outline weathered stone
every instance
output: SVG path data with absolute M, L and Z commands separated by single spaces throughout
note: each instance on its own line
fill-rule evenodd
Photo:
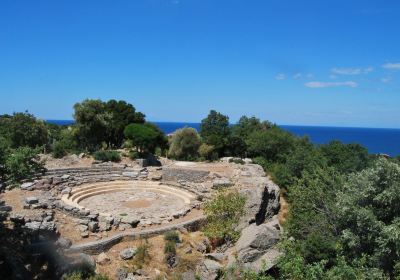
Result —
M 122 172 L 122 174 L 123 176 L 135 178 L 139 176 L 139 172 L 133 171 L 125 171 L 127 172 Z
M 106 253 L 102 252 L 103 253 L 99 254 L 96 260 L 96 264 L 97 263 L 101 265 L 104 265 L 110 263 L 111 259 L 110 258 Z
M 71 240 L 61 237 L 56 241 L 56 245 L 60 247 L 60 248 L 67 249 L 68 249 L 72 244 Z
M 12 207 L 8 205 L 1 205 L 0 207 L 0 211 L 3 212 L 8 212 L 12 211 Z
M 128 270 L 125 268 L 118 268 L 116 272 L 116 274 L 117 280 L 124 280 L 126 279 L 128 274 Z
M 128 215 L 129 216 L 123 216 L 121 219 L 121 223 L 124 223 L 130 225 L 130 226 L 135 227 L 138 225 L 140 221 L 133 217 Z
M 73 190 L 69 187 L 67 187 L 61 191 L 62 196 L 63 195 L 67 194 L 68 196 L 71 192 Z
M 121 251 L 120 254 L 121 259 L 125 260 L 129 260 L 129 259 L 133 258 L 133 257 L 136 253 L 137 252 L 137 248 L 133 247 L 129 248 L 127 248 Z
M 90 232 L 95 232 L 97 231 L 99 227 L 98 222 L 90 221 L 88 224 L 88 228 Z
M 11 214 L 10 216 L 10 220 L 15 223 L 20 224 L 21 224 L 25 223 L 25 219 L 24 221 L 25 216 L 24 215 L 15 213 L 16 214 Z
M 210 172 L 205 170 L 197 170 L 181 168 L 174 168 L 166 167 L 168 168 L 163 168 L 163 172 L 162 177 L 163 181 L 176 181 L 183 180 L 188 182 L 192 182 L 199 183 L 203 182 Z
M 35 231 L 39 230 L 41 225 L 41 222 L 33 221 L 31 222 L 25 223 L 25 227 L 30 230 Z
M 37 204 L 39 201 L 37 197 L 26 197 L 25 200 L 26 203 L 30 205 L 35 204 Z
M 78 225 L 78 229 L 80 232 L 84 232 L 88 230 L 88 226 L 86 225 Z
M 32 189 L 35 184 L 34 182 L 29 182 L 21 184 L 20 188 L 23 190 L 28 190 Z
M 197 270 L 201 279 L 213 280 L 217 279 L 220 273 L 222 266 L 217 262 L 212 260 L 206 259 L 205 259 L 201 265 L 200 264 Z
M 81 233 L 81 237 L 84 238 L 88 238 L 89 237 L 89 233 L 86 231 L 82 232 Z
M 145 159 L 137 159 L 136 162 L 140 167 L 147 167 L 148 165 L 148 161 Z
M 50 221 L 51 222 L 43 221 L 40 226 L 41 231 L 42 230 L 51 231 L 56 231 L 57 228 L 54 222 Z
M 196 277 L 196 275 L 194 271 L 185 271 L 187 272 L 183 272 L 181 276 L 182 276 L 182 279 L 187 280 L 194 280 L 198 279 Z
M 220 262 L 224 260 L 225 256 L 223 253 L 210 253 L 205 255 L 206 257 L 206 258 Z
M 270 223 L 257 226 L 256 224 L 252 224 L 243 230 L 240 237 L 235 246 L 236 252 L 237 252 L 238 260 L 244 263 L 254 262 L 256 260 L 279 241 L 280 234 L 280 230 L 276 228 L 276 222 L 270 222 Z
M 223 188 L 229 187 L 233 185 L 233 183 L 227 178 L 218 178 L 213 181 L 213 187 L 214 189 Z

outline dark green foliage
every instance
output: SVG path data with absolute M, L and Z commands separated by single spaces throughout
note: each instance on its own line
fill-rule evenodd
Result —
M 115 151 L 111 151 L 101 150 L 102 151 L 97 151 L 94 155 L 94 159 L 99 161 L 106 162 L 110 162 L 108 161 L 115 162 L 119 162 L 121 161 L 121 157 L 119 152 Z
M 360 258 L 364 255 L 368 256 L 367 258 L 368 264 L 374 267 L 380 268 L 392 275 L 395 273 L 394 268 L 400 259 L 400 166 L 383 158 L 375 162 L 374 166 L 364 170 L 359 173 L 351 175 L 348 180 L 343 191 L 339 193 L 338 200 L 339 217 L 338 221 L 342 230 L 341 239 L 344 246 L 344 251 L 349 258 Z
M 219 156 L 223 156 L 227 146 L 229 139 L 230 134 L 229 121 L 228 117 L 219 113 L 212 109 L 209 114 L 206 118 L 201 121 L 200 134 L 203 140 L 206 144 L 214 146 L 215 150 Z
M 240 235 L 235 229 L 241 216 L 243 215 L 246 198 L 242 195 L 235 191 L 231 192 L 223 191 L 221 190 L 212 200 L 207 202 L 204 207 L 204 210 L 207 217 L 207 224 L 204 230 L 205 234 L 210 238 L 215 239 L 219 239 L 225 241 L 236 241 Z
M 0 132 L 2 136 L 9 140 L 9 142 L 12 148 L 17 148 L 21 147 L 26 146 L 33 148 L 41 147 L 45 146 L 48 142 L 48 132 L 45 123 L 42 121 L 37 120 L 34 116 L 26 112 L 24 113 L 15 113 L 11 116 L 7 115 L 0 116 Z
M 291 134 L 283 130 L 276 126 L 272 127 L 272 128 L 264 130 L 258 130 L 251 133 L 246 140 L 246 142 L 248 149 L 248 155 L 252 157 L 260 156 L 271 162 L 282 162 L 289 153 L 294 149 L 296 138 Z
M 71 128 L 65 128 L 60 131 L 58 136 L 58 140 L 56 140 L 52 146 L 52 153 L 55 158 L 61 158 L 70 153 L 78 152 L 78 146 L 74 132 L 75 131 Z
M 173 158 L 183 160 L 195 160 L 198 156 L 198 151 L 201 144 L 200 138 L 196 130 L 192 128 L 186 127 L 174 132 L 170 140 L 170 145 L 168 155 Z
M 126 127 L 124 131 L 125 136 L 131 143 L 133 147 L 135 147 L 138 152 L 145 153 L 147 152 L 154 153 L 156 148 L 159 147 L 163 149 L 167 146 L 167 140 L 164 134 L 158 127 L 153 124 L 149 123 L 143 124 L 131 124 Z
M 169 231 L 164 234 L 164 240 L 166 241 L 170 241 L 176 243 L 180 243 L 180 241 L 179 234 L 175 231 Z
M 6 168 L 5 164 L 7 157 L 9 153 L 9 145 L 8 141 L 4 138 L 0 136 L 0 182 L 5 181 L 6 179 Z
M 176 243 L 172 241 L 167 241 L 165 244 L 164 249 L 164 253 L 168 255 L 168 254 L 173 255 L 177 254 L 176 253 Z
M 107 102 L 104 102 L 100 100 L 90 100 L 88 99 L 74 105 L 74 116 L 76 123 L 77 130 L 77 135 L 79 142 L 85 148 L 91 151 L 101 148 L 102 143 L 105 143 L 107 147 L 119 147 L 122 145 L 124 137 L 124 130 L 127 125 L 133 123 L 144 123 L 144 116 L 141 112 L 136 112 L 134 107 L 124 101 L 119 101 L 111 100 Z
M 27 147 L 21 147 L 16 149 L 9 152 L 6 159 L 4 163 L 5 171 L 6 175 L 5 176 L 7 182 L 14 183 L 18 183 L 23 180 L 29 180 L 37 176 L 36 175 L 44 172 L 44 164 L 39 161 L 38 150 Z
M 328 166 L 332 166 L 342 173 L 350 173 L 360 171 L 367 167 L 369 163 L 369 159 L 368 150 L 362 146 L 358 144 L 344 144 L 339 141 L 333 141 L 328 144 L 319 146 L 322 153 L 322 155 L 326 158 Z

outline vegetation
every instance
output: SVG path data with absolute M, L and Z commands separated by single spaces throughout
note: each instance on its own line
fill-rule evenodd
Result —
M 230 130 L 229 125 L 229 118 L 226 116 L 219 113 L 212 109 L 209 114 L 206 118 L 201 121 L 200 134 L 204 143 L 209 144 L 207 145 L 212 145 L 219 156 L 223 156 L 229 141 Z
M 119 162 L 121 161 L 121 157 L 119 152 L 115 151 L 106 151 L 102 150 L 100 151 L 96 151 L 98 152 L 94 153 L 94 159 L 99 161 L 106 162 Z
M 124 131 L 124 135 L 130 142 L 133 147 L 135 147 L 137 152 L 144 154 L 149 152 L 154 153 L 157 147 L 165 148 L 167 141 L 163 133 L 154 125 L 150 123 L 143 124 L 131 124 L 126 127 Z
M 76 123 L 78 143 L 81 143 L 82 148 L 92 151 L 98 150 L 104 143 L 107 148 L 114 148 L 119 147 L 122 145 L 124 138 L 124 130 L 127 125 L 134 123 L 145 123 L 145 115 L 136 111 L 133 105 L 129 104 L 124 101 L 109 100 L 107 103 L 100 100 L 90 100 L 88 99 L 74 105 L 74 116 Z
M 137 248 L 136 254 L 135 254 L 134 258 L 130 261 L 130 265 L 134 270 L 141 269 L 142 269 L 144 265 L 145 265 L 149 262 L 151 258 L 149 253 L 150 245 L 150 244 L 147 239 L 143 241 L 142 242 Z
M 181 160 L 192 160 L 197 158 L 198 154 L 198 150 L 201 144 L 201 140 L 197 132 L 194 128 L 185 127 L 176 131 L 173 135 L 170 140 L 170 145 L 168 155 L 173 158 Z
M 210 201 L 205 204 L 204 209 L 205 213 L 207 216 L 207 224 L 204 230 L 205 234 L 211 239 L 215 241 L 221 240 L 225 242 L 234 241 L 238 240 L 239 234 L 240 233 L 235 230 L 240 218 L 244 213 L 245 197 L 236 191 L 229 191 L 220 190 L 218 194 Z

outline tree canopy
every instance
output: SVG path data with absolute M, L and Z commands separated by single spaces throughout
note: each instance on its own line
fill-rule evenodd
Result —
M 229 140 L 230 133 L 229 122 L 229 117 L 222 114 L 214 110 L 211 110 L 207 117 L 201 121 L 200 132 L 203 141 L 207 144 L 214 146 L 215 150 L 219 155 L 219 156 L 223 156 L 227 145 Z
M 170 157 L 182 160 L 191 160 L 196 158 L 198 154 L 198 150 L 201 144 L 200 138 L 197 132 L 194 128 L 186 127 L 174 132 L 170 140 L 170 146 L 168 154 Z

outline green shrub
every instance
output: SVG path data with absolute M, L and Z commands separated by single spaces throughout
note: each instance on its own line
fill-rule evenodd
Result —
M 207 160 L 214 160 L 218 158 L 218 154 L 215 151 L 215 149 L 213 145 L 209 145 L 205 143 L 202 143 L 198 150 L 199 155 L 203 158 Z
M 176 243 L 173 241 L 167 241 L 165 244 L 164 249 L 164 253 L 166 254 L 170 254 L 175 255 L 176 253 Z
M 140 158 L 140 156 L 139 152 L 131 150 L 130 152 L 129 150 L 129 157 L 131 160 L 135 160 L 139 158 Z
M 5 160 L 6 178 L 10 183 L 18 183 L 24 180 L 30 180 L 40 173 L 44 173 L 44 163 L 39 160 L 38 150 L 27 147 L 21 147 L 12 151 Z
M 95 160 L 106 162 L 110 161 L 113 162 L 119 162 L 121 161 L 121 157 L 118 151 L 106 151 L 100 150 L 102 151 L 97 151 L 94 155 Z
M 180 129 L 175 132 L 170 140 L 170 147 L 168 153 L 170 157 L 181 160 L 195 160 L 198 156 L 198 150 L 200 146 L 201 142 L 200 137 L 196 130 L 194 128 L 187 127 Z
M 180 243 L 180 241 L 179 234 L 175 231 L 169 231 L 164 234 L 164 240 L 167 241 L 171 241 L 176 243 Z
M 233 158 L 228 161 L 231 163 L 239 164 L 243 165 L 245 162 L 240 158 Z
M 236 241 L 241 234 L 235 230 L 240 218 L 244 214 L 245 197 L 236 191 L 229 192 L 221 189 L 215 198 L 205 204 L 204 209 L 205 213 L 207 216 L 207 224 L 204 230 L 207 236 L 212 239 L 219 239 L 225 241 Z

